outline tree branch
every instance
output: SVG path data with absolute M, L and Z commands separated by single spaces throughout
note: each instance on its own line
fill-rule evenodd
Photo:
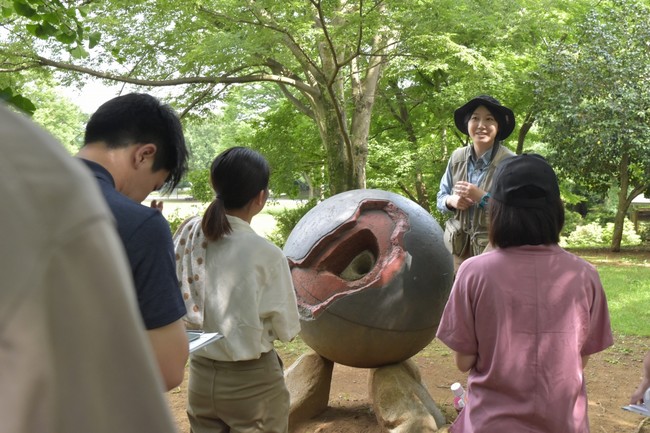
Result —
M 282 35 L 285 41 L 285 46 L 291 51 L 293 55 L 306 72 L 310 71 L 315 75 L 322 75 L 320 68 L 315 64 L 289 32 L 274 23 L 263 22 L 261 18 L 255 12 L 251 10 L 257 21 L 237 18 L 218 12 L 209 10 L 204 7 L 199 7 L 201 11 L 218 19 L 224 19 L 230 22 L 234 22 L 264 28 L 278 33 Z M 265 18 L 271 21 L 276 21 L 267 14 Z
M 417 203 L 417 197 L 414 196 L 406 186 L 403 182 L 399 181 L 398 184 L 399 188 L 404 192 L 404 194 L 408 196 L 408 198 Z
M 287 77 L 272 74 L 258 73 L 239 76 L 233 76 L 225 75 L 217 77 L 190 77 L 173 79 L 157 80 L 141 79 L 109 73 L 101 72 L 85 67 L 69 63 L 56 61 L 43 57 L 37 56 L 36 60 L 40 66 L 46 66 L 69 71 L 76 72 L 108 80 L 127 83 L 137 85 L 159 87 L 174 86 L 188 84 L 231 84 L 255 82 L 262 81 L 280 83 L 294 87 L 301 91 L 314 96 L 318 96 L 318 91 L 310 86 L 301 81 Z
M 180 113 L 179 117 L 182 118 L 185 116 L 204 99 L 211 94 L 214 88 L 216 87 L 217 83 L 212 83 L 207 89 L 202 92 L 188 104 L 188 106 Z M 228 86 L 224 86 L 223 88 L 218 91 L 218 92 L 214 95 L 218 97 L 222 93 L 223 93 Z
M 292 94 L 283 84 L 279 83 L 278 85 L 286 98 L 302 113 L 306 115 L 313 120 L 315 120 L 315 115 L 313 111 L 306 105 Z

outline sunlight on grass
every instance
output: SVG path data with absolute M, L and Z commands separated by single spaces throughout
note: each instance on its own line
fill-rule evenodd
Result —
M 277 340 L 273 343 L 276 350 L 280 355 L 284 362 L 286 367 L 292 364 L 299 357 L 311 349 L 304 342 L 298 335 L 291 342 L 285 343 Z
M 596 265 L 607 295 L 608 303 L 613 331 L 627 335 L 650 336 L 650 268 L 641 266 Z

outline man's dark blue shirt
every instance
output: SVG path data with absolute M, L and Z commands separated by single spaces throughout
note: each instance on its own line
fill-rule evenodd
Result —
M 113 177 L 104 167 L 94 162 L 82 159 L 95 176 L 106 201 L 110 208 L 117 223 L 117 229 L 127 254 L 137 293 L 137 300 L 145 326 L 147 330 L 163 327 L 176 321 L 185 315 L 186 311 L 179 287 L 175 266 L 174 248 L 169 225 L 159 210 L 137 203 L 116 190 Z

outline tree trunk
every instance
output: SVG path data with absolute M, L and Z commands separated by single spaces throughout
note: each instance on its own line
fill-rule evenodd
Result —
M 528 112 L 520 128 L 518 136 L 517 145 L 515 152 L 518 156 L 523 153 L 523 147 L 526 135 L 531 128 L 535 120 L 532 114 L 532 112 Z
M 326 152 L 328 175 L 328 187 L 330 195 L 334 195 L 355 188 L 352 182 L 353 176 L 352 162 L 350 156 L 349 147 L 346 142 L 349 138 L 345 122 L 341 123 L 337 116 L 336 111 L 331 105 L 327 99 L 322 99 L 316 105 L 314 112 L 322 142 Z
M 619 185 L 617 209 L 614 222 L 614 229 L 612 237 L 611 250 L 613 252 L 620 252 L 625 216 L 631 200 L 628 200 L 629 174 L 628 170 L 629 166 L 629 154 L 624 154 L 619 165 Z

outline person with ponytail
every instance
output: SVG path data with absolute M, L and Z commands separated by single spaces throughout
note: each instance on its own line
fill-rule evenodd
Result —
M 283 365 L 273 346 L 274 340 L 289 341 L 300 332 L 299 315 L 288 262 L 281 249 L 256 233 L 250 226 L 252 218 L 264 208 L 269 194 L 268 184 L 270 171 L 268 163 L 262 155 L 246 147 L 233 147 L 219 154 L 211 165 L 211 185 L 217 195 L 194 230 L 186 230 L 187 236 L 180 235 L 178 242 L 185 246 L 185 251 L 202 250 L 205 257 L 194 260 L 195 264 L 204 260 L 204 270 L 191 274 L 192 286 L 183 294 L 186 300 L 194 298 L 188 306 L 188 317 L 192 327 L 223 334 L 223 338 L 191 354 L 188 392 L 188 416 L 192 433 L 223 432 L 245 432 L 286 433 L 288 429 L 289 395 L 284 379 Z

